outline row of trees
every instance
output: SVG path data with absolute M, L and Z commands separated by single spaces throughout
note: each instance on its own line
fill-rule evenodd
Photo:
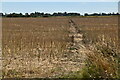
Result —
M 68 13 L 66 12 L 62 13 L 60 12 L 51 14 L 49 13 L 44 13 L 37 12 L 33 13 L 29 13 L 31 14 L 27 13 L 23 14 L 21 13 L 12 13 L 8 14 L 4 13 L 6 14 L 0 13 L 0 16 L 5 17 L 44 17 L 57 16 L 107 16 L 116 15 L 120 15 L 119 13 L 107 13 L 109 14 L 105 13 L 95 13 L 91 14 L 85 13 L 84 15 L 80 15 L 80 13 Z
M 95 13 L 91 14 L 85 13 L 84 16 L 109 16 L 116 15 L 120 15 L 119 13 L 107 13 L 109 14 L 105 13 Z

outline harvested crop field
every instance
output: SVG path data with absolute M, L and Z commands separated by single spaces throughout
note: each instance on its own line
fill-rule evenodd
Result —
M 82 71 L 86 64 L 86 60 L 88 59 L 89 53 L 94 52 L 88 48 L 95 43 L 101 42 L 101 41 L 106 43 L 107 42 L 111 44 L 115 47 L 117 46 L 118 34 L 118 19 L 116 16 L 112 16 L 106 17 L 108 16 L 104 17 L 58 17 L 38 18 L 3 18 L 2 21 L 2 26 L 3 24 L 2 31 L 2 47 L 3 67 L 3 78 L 12 78 L 17 77 L 24 78 L 32 78 L 59 77 L 64 77 L 64 75 L 72 74 L 75 72 Z M 77 46 L 83 46 L 78 49 L 76 49 L 76 45 L 76 44 L 80 44 L 78 45 Z M 80 36 L 76 37 L 75 34 Z M 74 37 L 70 37 L 71 34 Z

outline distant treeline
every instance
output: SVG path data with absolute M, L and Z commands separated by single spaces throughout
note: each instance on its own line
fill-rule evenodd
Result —
M 32 13 L 24 13 L 26 14 L 18 13 L 9 13 L 11 14 L 4 13 L 6 14 L 0 13 L 0 16 L 5 17 L 45 17 L 58 16 L 109 16 L 116 15 L 120 15 L 119 13 L 96 13 L 90 14 L 86 13 L 83 15 L 82 15 L 79 13 L 68 13 L 66 12 L 62 13 L 60 12 L 51 14 L 49 13 L 45 13 L 36 12 Z

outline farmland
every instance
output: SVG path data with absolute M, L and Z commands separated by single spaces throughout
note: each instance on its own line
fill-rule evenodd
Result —
M 118 38 L 118 20 L 116 16 L 106 16 L 104 17 L 57 17 L 37 18 L 4 18 L 2 19 L 2 23 L 3 27 L 2 28 L 2 47 L 3 67 L 3 77 L 6 78 L 22 77 L 23 78 L 34 78 L 39 77 L 37 78 L 46 77 L 67 77 L 63 75 L 67 75 L 71 73 L 82 71 L 82 67 L 83 69 L 87 60 L 92 59 L 96 64 L 96 60 L 99 60 L 99 64 L 104 64 L 101 67 L 106 70 L 108 69 L 105 67 L 107 64 L 107 67 L 111 67 L 112 64 L 108 62 L 110 60 L 115 66 L 116 67 L 115 61 L 108 57 L 105 57 L 107 55 L 100 57 L 101 55 L 97 54 L 96 49 L 92 49 L 97 45 L 104 45 L 106 44 L 111 46 L 116 50 Z M 83 50 L 83 52 L 80 52 L 74 56 L 74 54 L 70 53 L 70 43 L 72 43 L 70 36 L 69 38 L 70 30 L 70 24 L 71 26 L 70 20 L 74 22 L 76 26 L 80 29 L 81 34 L 83 35 L 82 40 L 82 44 L 85 48 L 79 50 Z M 110 68 L 108 71 L 108 74 L 113 74 L 112 77 L 117 74 L 114 68 Z M 111 75 L 110 75 L 106 77 L 111 77 Z M 105 60 L 108 58 L 110 59 L 109 60 Z M 111 57 L 115 59 L 117 58 Z M 77 59 L 80 58 L 79 60 Z M 102 76 L 105 77 L 107 76 Z M 104 70 L 103 71 L 104 74 Z

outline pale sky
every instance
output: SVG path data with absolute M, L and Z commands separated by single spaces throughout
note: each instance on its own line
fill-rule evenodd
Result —
M 3 2 L 116 2 L 120 1 L 120 0 L 0 0 Z
M 2 5 L 2 12 L 5 13 L 24 13 L 39 12 L 49 13 L 60 12 L 75 12 L 83 14 L 86 13 L 111 13 L 116 12 L 114 13 L 118 12 L 118 2 L 3 2 Z

